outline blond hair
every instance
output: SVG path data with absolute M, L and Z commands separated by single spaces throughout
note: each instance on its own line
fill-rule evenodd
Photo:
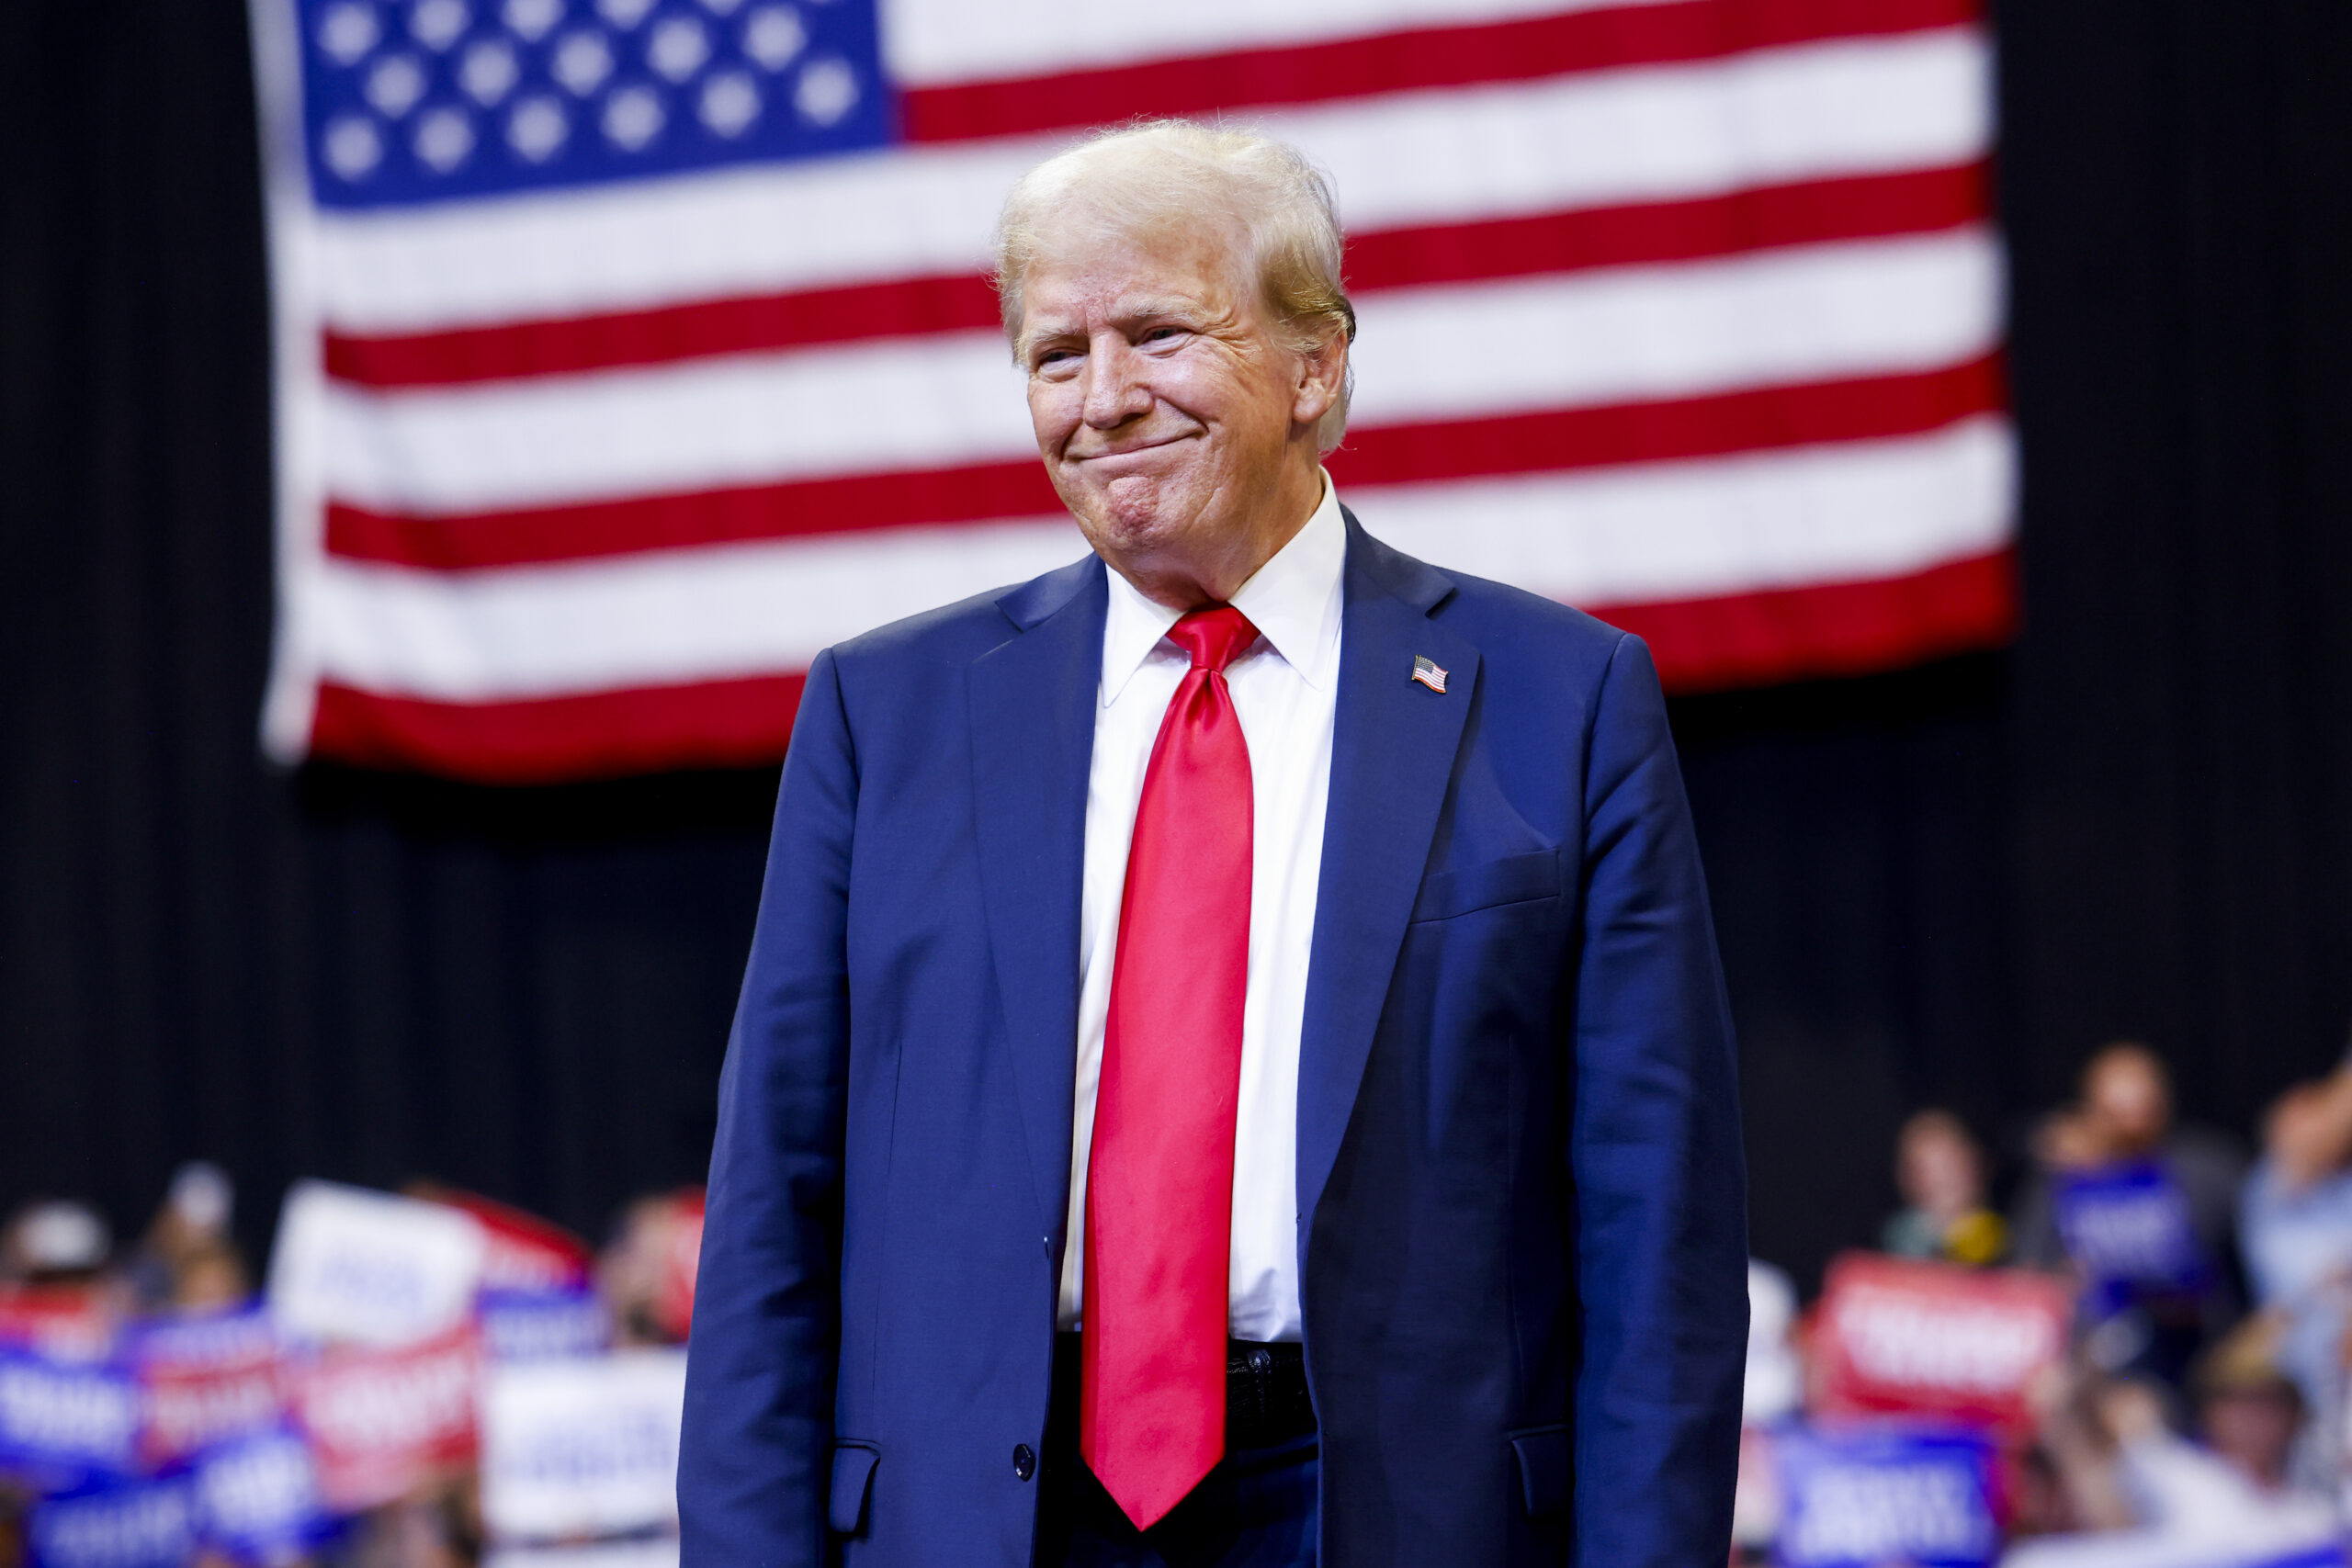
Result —
M 1045 250 L 1046 227 L 1079 220 L 1096 232 L 1132 237 L 1165 230 L 1197 230 L 1206 217 L 1220 214 L 1242 230 L 1261 298 L 1286 348 L 1310 354 L 1339 335 L 1352 342 L 1357 322 L 1342 283 L 1343 240 L 1329 180 L 1295 147 L 1251 130 L 1164 118 L 1098 134 L 1029 170 L 1009 195 L 997 225 L 994 277 L 1005 332 L 1018 349 L 1024 276 Z M 1318 445 L 1326 452 L 1340 445 L 1352 388 L 1351 368 L 1337 401 L 1317 423 Z

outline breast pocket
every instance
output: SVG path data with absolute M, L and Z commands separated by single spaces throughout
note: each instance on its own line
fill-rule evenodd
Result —
M 1557 898 L 1561 892 L 1559 852 L 1546 851 L 1517 854 L 1430 874 L 1424 880 L 1410 917 L 1416 922 L 1445 919 L 1487 908 Z

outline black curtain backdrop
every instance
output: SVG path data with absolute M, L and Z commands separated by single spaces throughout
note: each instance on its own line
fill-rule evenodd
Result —
M 2008 1147 L 2102 1039 L 2139 1034 L 2169 1056 L 2193 1114 L 2246 1135 L 2274 1092 L 2335 1056 L 2352 1016 L 2352 12 L 2317 0 L 2015 0 L 2002 15 L 2003 203 L 2013 254 L 2015 392 L 2025 457 L 2024 636 L 2013 650 L 1891 677 L 1680 702 L 1677 717 L 1744 1045 L 1757 1247 L 1810 1280 L 1832 1250 L 1870 1238 L 1889 1204 L 1891 1130 L 1916 1105 L 1949 1102 Z M 259 761 L 254 736 L 271 615 L 266 297 L 244 20 L 237 0 L 18 0 L 0 11 L 0 1205 L 41 1192 L 93 1198 L 124 1228 L 141 1224 L 176 1160 L 215 1156 L 240 1179 L 248 1243 L 266 1239 L 283 1183 L 305 1173 L 383 1184 L 437 1175 L 597 1232 L 628 1194 L 698 1177 L 734 988 L 753 911 L 773 772 L 505 793 L 322 768 L 288 777 Z

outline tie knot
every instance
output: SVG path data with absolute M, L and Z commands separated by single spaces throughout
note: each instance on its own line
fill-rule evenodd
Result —
M 1221 671 L 1258 637 L 1258 630 L 1240 611 L 1227 604 L 1190 612 L 1179 618 L 1165 635 L 1189 655 L 1193 668 Z

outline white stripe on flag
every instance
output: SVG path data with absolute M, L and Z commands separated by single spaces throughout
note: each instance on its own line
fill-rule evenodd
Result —
M 1353 415 L 1368 425 L 1699 395 L 1747 387 L 1929 368 L 1972 358 L 1992 346 L 2000 330 L 2000 251 L 1989 231 L 1975 228 L 1927 236 L 1801 247 L 1700 262 L 1367 295 L 1360 311 Z
M 2007 540 L 2013 510 L 2013 452 L 2006 419 L 1984 415 L 1928 436 L 1782 450 L 1696 463 L 1660 464 L 1473 482 L 1351 489 L 1349 500 L 1368 529 L 1407 553 L 1572 603 L 1600 605 L 1698 599 L 1804 584 L 1905 575 L 1943 561 L 1991 552 Z M 1687 487 L 1672 480 L 1701 473 L 1704 479 Z
M 475 386 L 383 393 L 333 387 L 325 403 L 325 470 L 330 494 L 377 510 L 458 514 L 595 499 L 1020 457 L 1035 450 L 1019 382 L 1001 336 L 984 331 Z M 1973 229 L 1928 236 L 1795 248 L 1713 261 L 1376 293 L 1363 302 L 1356 419 L 1364 425 L 1695 395 L 1762 385 L 1929 368 L 1973 357 L 1994 344 L 1999 327 L 1998 250 L 1988 232 Z
M 1361 231 L 1715 194 L 1758 184 L 1954 164 L 1982 154 L 1989 139 L 1989 62 L 1985 41 L 1973 28 L 1764 51 L 1699 65 L 1599 72 L 1525 84 L 1403 94 L 1257 118 L 1270 131 L 1296 141 L 1333 176 L 1347 224 Z M 888 151 L 803 164 L 451 204 L 438 209 L 318 215 L 316 269 L 323 319 L 344 331 L 382 333 L 573 315 L 894 277 L 980 270 L 999 205 L 1017 176 L 1068 139 L 1056 137 Z
M 443 577 L 404 570 L 332 561 L 309 568 L 296 595 L 325 678 L 379 692 L 457 701 L 485 701 L 740 676 L 805 667 L 820 649 L 881 624 L 1048 570 L 1082 555 L 1084 542 L 1067 518 L 978 526 L 899 529 Z M 2004 421 L 1986 417 L 1928 436 L 1463 486 L 1360 487 L 1344 497 L 1373 532 L 1432 562 L 1588 604 L 1668 601 L 1795 583 L 1849 581 L 1904 572 L 1997 548 L 2007 540 L 2012 460 Z
M 1628 0 L 1188 0 L 1182 5 L 1070 5 L 1068 0 L 883 0 L 880 15 L 883 46 L 895 81 L 910 85 L 1045 74 L 1153 58 L 1281 46 L 1431 26 L 1471 26 L 1516 18 L 1623 6 Z M 1668 0 L 1631 0 L 1634 4 L 1672 3 Z

